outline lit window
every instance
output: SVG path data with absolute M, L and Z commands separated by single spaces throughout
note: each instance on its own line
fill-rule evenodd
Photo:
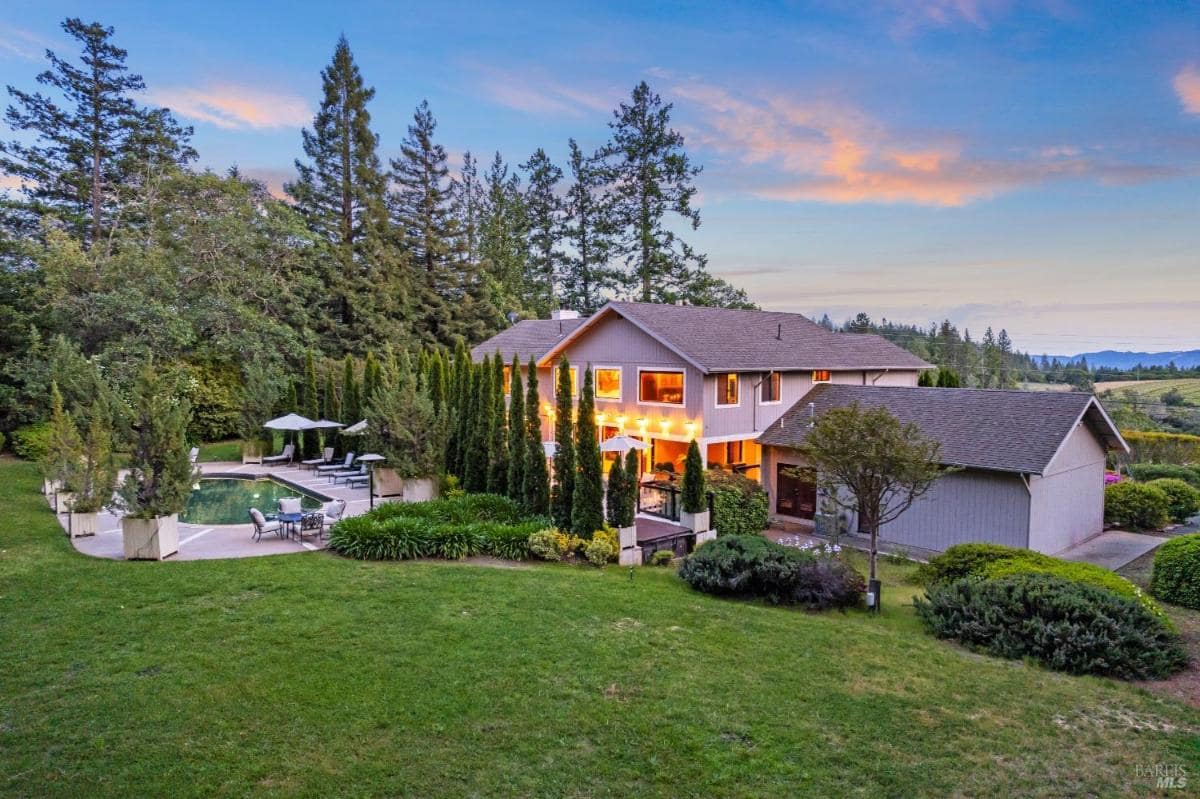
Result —
M 761 401 L 764 403 L 772 403 L 780 401 L 781 397 L 781 372 L 771 372 L 763 380 L 761 386 Z
M 595 379 L 595 395 L 599 399 L 621 400 L 621 368 L 597 368 L 594 375 Z
M 509 395 L 511 392 L 511 366 L 507 365 L 503 367 L 503 391 L 505 395 Z
M 571 395 L 574 396 L 578 396 L 578 372 L 577 367 L 571 366 L 569 369 L 570 373 Z M 554 386 L 554 390 L 557 391 L 558 379 L 556 371 L 556 377 Z M 561 371 L 561 366 L 557 368 Z
M 732 406 L 737 405 L 739 400 L 738 394 L 739 382 L 737 373 L 726 373 L 717 376 L 717 399 L 716 404 L 719 406 Z
M 826 383 L 831 381 L 831 372 L 828 370 L 814 370 L 812 373 L 812 383 L 819 383 L 824 382 Z
M 639 376 L 639 402 L 679 405 L 684 405 L 683 397 L 684 376 L 682 371 L 642 371 Z

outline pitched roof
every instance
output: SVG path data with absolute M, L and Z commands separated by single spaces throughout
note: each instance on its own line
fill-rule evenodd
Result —
M 542 356 L 543 362 L 550 360 L 571 341 L 583 335 L 590 326 L 609 314 L 619 314 L 670 348 L 702 372 L 749 371 L 924 369 L 931 365 L 879 336 L 831 332 L 799 314 L 779 312 L 612 301 Z
M 926 435 L 941 443 L 941 459 L 945 465 L 1042 475 L 1066 438 L 1080 420 L 1085 421 L 1108 449 L 1126 450 L 1123 439 L 1097 400 L 1090 394 L 1074 392 L 1027 392 L 1019 391 L 906 387 L 884 387 L 826 384 L 814 387 L 759 436 L 760 444 L 797 447 L 805 440 L 813 412 L 817 416 L 832 408 L 848 406 L 855 402 L 864 407 L 884 407 L 903 423 L 914 423 Z
M 587 320 L 577 318 L 560 320 L 522 320 L 471 349 L 472 360 L 480 360 L 499 351 L 507 363 L 516 355 L 522 363 L 531 357 L 539 359 L 556 344 Z

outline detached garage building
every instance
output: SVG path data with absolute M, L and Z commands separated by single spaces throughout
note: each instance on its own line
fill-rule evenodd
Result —
M 939 551 L 957 543 L 991 542 L 1054 554 L 1093 536 L 1103 530 L 1104 476 L 1107 451 L 1129 451 L 1124 440 L 1098 401 L 1091 394 L 932 388 L 817 385 L 759 436 L 763 449 L 763 481 L 769 493 L 773 522 L 811 525 L 819 511 L 815 485 L 788 473 L 806 464 L 797 449 L 802 444 L 813 420 L 829 409 L 857 404 L 863 407 L 883 407 L 904 423 L 914 423 L 923 433 L 941 443 L 942 464 L 961 468 L 943 477 L 903 515 L 880 529 L 880 539 L 906 546 Z M 848 530 L 857 530 L 857 520 L 850 517 Z

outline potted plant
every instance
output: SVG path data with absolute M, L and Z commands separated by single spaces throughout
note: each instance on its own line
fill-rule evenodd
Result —
M 368 450 L 383 455 L 387 465 L 376 469 L 374 477 L 377 496 L 399 495 L 404 502 L 424 501 L 435 498 L 446 445 L 446 423 L 437 411 L 427 391 L 418 386 L 406 354 L 398 358 L 386 358 L 366 411 L 368 424 L 366 437 Z
M 72 495 L 68 528 L 68 535 L 73 538 L 93 535 L 97 532 L 98 512 L 112 501 L 117 475 L 113 455 L 113 446 L 110 421 L 104 405 L 97 399 L 91 409 L 89 426 L 79 457 L 68 470 L 65 479 L 66 486 Z
M 709 531 L 709 516 L 704 485 L 705 481 L 703 464 L 697 442 L 693 439 L 690 443 L 685 462 L 681 494 L 680 524 L 697 534 L 697 544 L 707 541 L 712 536 L 705 536 L 702 540 L 701 535 Z
M 43 487 L 56 513 L 64 512 L 69 505 L 70 493 L 65 484 L 68 472 L 79 461 L 82 445 L 78 430 L 70 414 L 63 408 L 63 400 L 56 383 L 51 383 L 51 414 L 49 422 L 46 451 L 39 463 L 43 478 Z
M 190 418 L 190 407 L 186 401 L 175 397 L 164 379 L 156 373 L 152 364 L 140 373 L 135 390 L 133 418 L 131 422 L 131 448 L 130 469 L 112 504 L 124 513 L 122 520 L 124 552 L 126 559 L 161 560 L 178 552 L 178 513 L 183 510 L 193 483 L 198 477 L 189 460 L 186 433 Z

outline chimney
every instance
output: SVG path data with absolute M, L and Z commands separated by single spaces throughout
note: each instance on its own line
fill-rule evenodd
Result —
M 576 311 L 568 309 L 558 309 L 551 312 L 551 319 L 557 321 L 578 319 L 580 314 Z

